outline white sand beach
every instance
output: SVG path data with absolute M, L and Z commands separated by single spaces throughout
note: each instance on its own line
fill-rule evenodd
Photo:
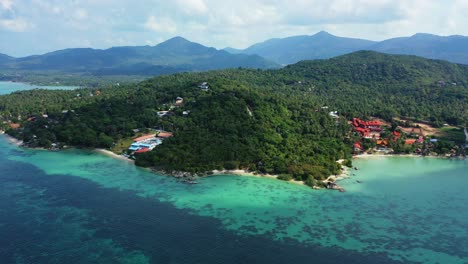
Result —
M 114 158 L 117 159 L 128 162 L 132 163 L 136 162 L 134 161 L 135 160 L 129 159 L 121 155 L 119 155 L 111 151 L 104 149 L 96 149 L 94 150 L 100 153 Z

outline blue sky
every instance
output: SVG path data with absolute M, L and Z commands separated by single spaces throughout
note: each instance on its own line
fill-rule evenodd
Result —
M 311 35 L 319 31 L 324 30 L 336 35 L 381 40 L 392 37 L 412 35 L 419 32 L 447 35 L 459 34 L 468 36 L 468 0 L 314 0 L 251 0 L 247 1 L 217 0 L 137 0 L 130 1 L 117 0 L 0 0 L 0 53 L 16 56 L 39 54 L 63 48 L 79 47 L 107 48 L 112 46 L 135 45 L 154 45 L 175 36 L 181 36 L 204 45 L 219 48 L 230 46 L 237 48 L 244 48 L 250 45 L 270 38 L 297 35 Z

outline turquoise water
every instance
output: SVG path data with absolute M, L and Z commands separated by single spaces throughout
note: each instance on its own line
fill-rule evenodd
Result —
M 64 90 L 71 90 L 79 88 L 80 87 L 72 86 L 41 86 L 33 85 L 25 83 L 11 82 L 4 82 L 0 81 L 0 95 L 5 94 L 9 94 L 16 91 L 29 90 L 35 89 L 38 88 L 43 89 Z
M 169 177 L 154 175 L 131 164 L 89 151 L 71 150 L 56 152 L 20 149 L 9 144 L 0 136 L 0 232 L 7 235 L 0 239 L 0 245 L 7 245 L 0 253 L 17 263 L 55 263 L 75 258 L 78 263 L 310 263 L 468 263 L 468 196 L 465 189 L 468 182 L 468 161 L 454 160 L 394 157 L 362 159 L 353 162 L 361 169 L 353 172 L 353 177 L 340 183 L 348 192 L 315 191 L 303 186 L 265 178 L 230 176 L 215 176 L 201 179 L 199 185 L 185 185 Z

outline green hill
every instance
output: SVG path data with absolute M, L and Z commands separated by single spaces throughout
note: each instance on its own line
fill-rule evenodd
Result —
M 346 121 L 353 117 L 367 118 L 371 116 L 390 120 L 394 117 L 405 116 L 440 124 L 465 125 L 468 121 L 467 103 L 468 99 L 468 66 L 424 59 L 412 56 L 400 56 L 380 54 L 375 52 L 359 52 L 331 59 L 320 61 L 305 61 L 277 70 L 236 69 L 195 73 L 187 73 L 156 77 L 139 84 L 99 90 L 98 96 L 96 90 L 66 91 L 28 91 L 0 97 L 0 112 L 3 119 L 23 123 L 24 129 L 21 134 L 18 130 L 8 132 L 35 146 L 46 146 L 56 141 L 71 145 L 90 147 L 111 147 L 118 139 L 133 137 L 135 128 L 160 128 L 174 132 L 174 136 L 153 151 L 137 156 L 137 164 L 144 166 L 153 166 L 169 172 L 174 170 L 196 172 L 225 168 L 241 168 L 268 173 L 282 174 L 283 178 L 294 177 L 312 184 L 328 175 L 338 173 L 340 168 L 336 160 L 350 157 L 352 144 L 356 139 Z M 156 112 L 160 110 L 169 110 L 179 96 L 184 98 L 184 105 L 172 109 L 173 115 L 160 118 Z M 33 116 L 47 112 L 48 118 L 39 118 L 34 122 L 18 120 L 18 116 Z M 330 118 L 328 111 L 334 110 L 342 116 L 338 120 Z M 205 92 L 196 86 L 206 81 L 210 88 Z M 65 115 L 61 110 L 70 110 Z

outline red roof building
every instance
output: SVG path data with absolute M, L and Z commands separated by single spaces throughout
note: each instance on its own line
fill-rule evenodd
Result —
M 151 151 L 149 148 L 142 148 L 136 151 L 135 150 L 135 154 L 143 153 Z
M 134 141 L 135 142 L 137 142 L 153 138 L 155 137 L 155 134 L 150 134 L 152 135 L 147 135 L 135 138 Z
M 357 118 L 353 118 L 352 123 L 353 126 L 358 133 L 363 137 L 369 138 L 370 136 L 370 132 L 381 132 L 382 130 L 382 123 L 379 121 L 364 121 Z
M 417 139 L 408 139 L 406 140 L 405 141 L 405 145 L 411 145 L 415 144 L 416 140 Z
M 15 123 L 11 123 L 9 124 L 10 128 L 15 129 L 21 128 L 19 127 L 22 125 Z
M 362 146 L 360 142 L 355 142 L 353 146 L 354 146 L 354 153 L 359 154 L 363 151 L 363 150 Z
M 157 136 L 157 137 L 162 138 L 168 138 L 173 136 L 174 135 L 170 132 L 160 132 Z

